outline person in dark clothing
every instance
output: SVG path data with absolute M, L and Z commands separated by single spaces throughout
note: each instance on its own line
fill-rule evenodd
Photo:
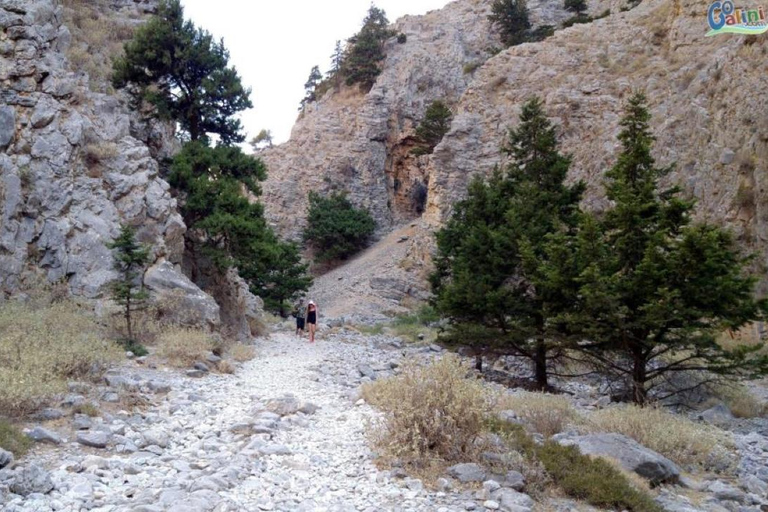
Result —
M 305 326 L 305 312 L 302 304 L 298 304 L 294 311 L 294 316 L 296 319 L 296 333 L 299 338 L 303 337 Z
M 310 343 L 314 343 L 315 339 L 315 335 L 318 313 L 317 307 L 314 301 L 310 300 L 307 307 L 306 321 L 308 328 L 309 333 Z

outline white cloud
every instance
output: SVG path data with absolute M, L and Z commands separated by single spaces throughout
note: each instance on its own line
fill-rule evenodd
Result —
M 323 72 L 327 71 L 336 40 L 344 40 L 358 31 L 370 4 L 367 0 L 274 0 L 182 0 L 186 16 L 218 38 L 222 37 L 231 55 L 230 63 L 236 65 L 245 85 L 251 87 L 254 109 L 243 113 L 242 119 L 250 138 L 263 128 L 272 130 L 276 143 L 287 140 L 296 117 L 299 103 L 304 94 L 303 86 L 313 65 L 319 65 Z M 449 0 L 377 0 L 376 5 L 385 10 L 391 22 L 406 14 L 420 14 L 445 6 Z

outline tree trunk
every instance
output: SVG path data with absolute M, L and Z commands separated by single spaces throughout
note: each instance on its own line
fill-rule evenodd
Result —
M 133 342 L 132 322 L 131 319 L 131 308 L 130 295 L 129 295 L 126 300 L 125 313 L 125 317 L 127 325 L 127 330 L 129 342 Z M 130 290 L 129 293 L 130 294 Z
M 633 361 L 633 370 L 632 395 L 634 403 L 643 406 L 647 401 L 647 391 L 645 387 L 645 384 L 647 380 L 647 373 L 646 360 L 642 353 L 642 349 L 637 349 L 632 351 Z
M 547 357 L 547 349 L 545 341 L 543 337 L 539 337 L 536 342 L 536 351 L 534 355 L 534 360 L 536 384 L 537 389 L 544 391 L 549 388 L 548 380 Z

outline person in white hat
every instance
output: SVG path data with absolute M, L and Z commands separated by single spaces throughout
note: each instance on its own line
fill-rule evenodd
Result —
M 310 343 L 314 343 L 315 339 L 315 334 L 318 314 L 318 310 L 316 305 L 314 301 L 310 300 L 307 307 L 306 322 L 308 329 L 309 335 L 309 339 Z

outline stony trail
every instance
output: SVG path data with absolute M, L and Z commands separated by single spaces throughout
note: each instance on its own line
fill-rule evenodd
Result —
M 188 379 L 175 372 L 151 372 L 143 367 L 122 370 L 123 387 L 170 386 L 172 390 L 142 414 L 119 412 L 104 415 L 80 434 L 108 436 L 107 449 L 87 448 L 70 439 L 52 449 L 35 451 L 24 466 L 28 468 L 38 464 L 50 472 L 51 492 L 40 489 L 22 498 L 13 498 L 2 507 L 9 511 L 90 510 L 116 512 L 277 511 L 448 511 L 473 509 L 476 503 L 471 493 L 436 493 L 425 490 L 417 480 L 397 478 L 375 467 L 365 432 L 367 422 L 375 413 L 368 405 L 358 402 L 359 384 L 369 370 L 385 376 L 404 354 L 385 342 L 357 335 L 333 335 L 320 338 L 314 346 L 287 333 L 274 333 L 270 339 L 258 340 L 258 357 L 242 366 L 234 376 L 209 375 L 200 379 Z

